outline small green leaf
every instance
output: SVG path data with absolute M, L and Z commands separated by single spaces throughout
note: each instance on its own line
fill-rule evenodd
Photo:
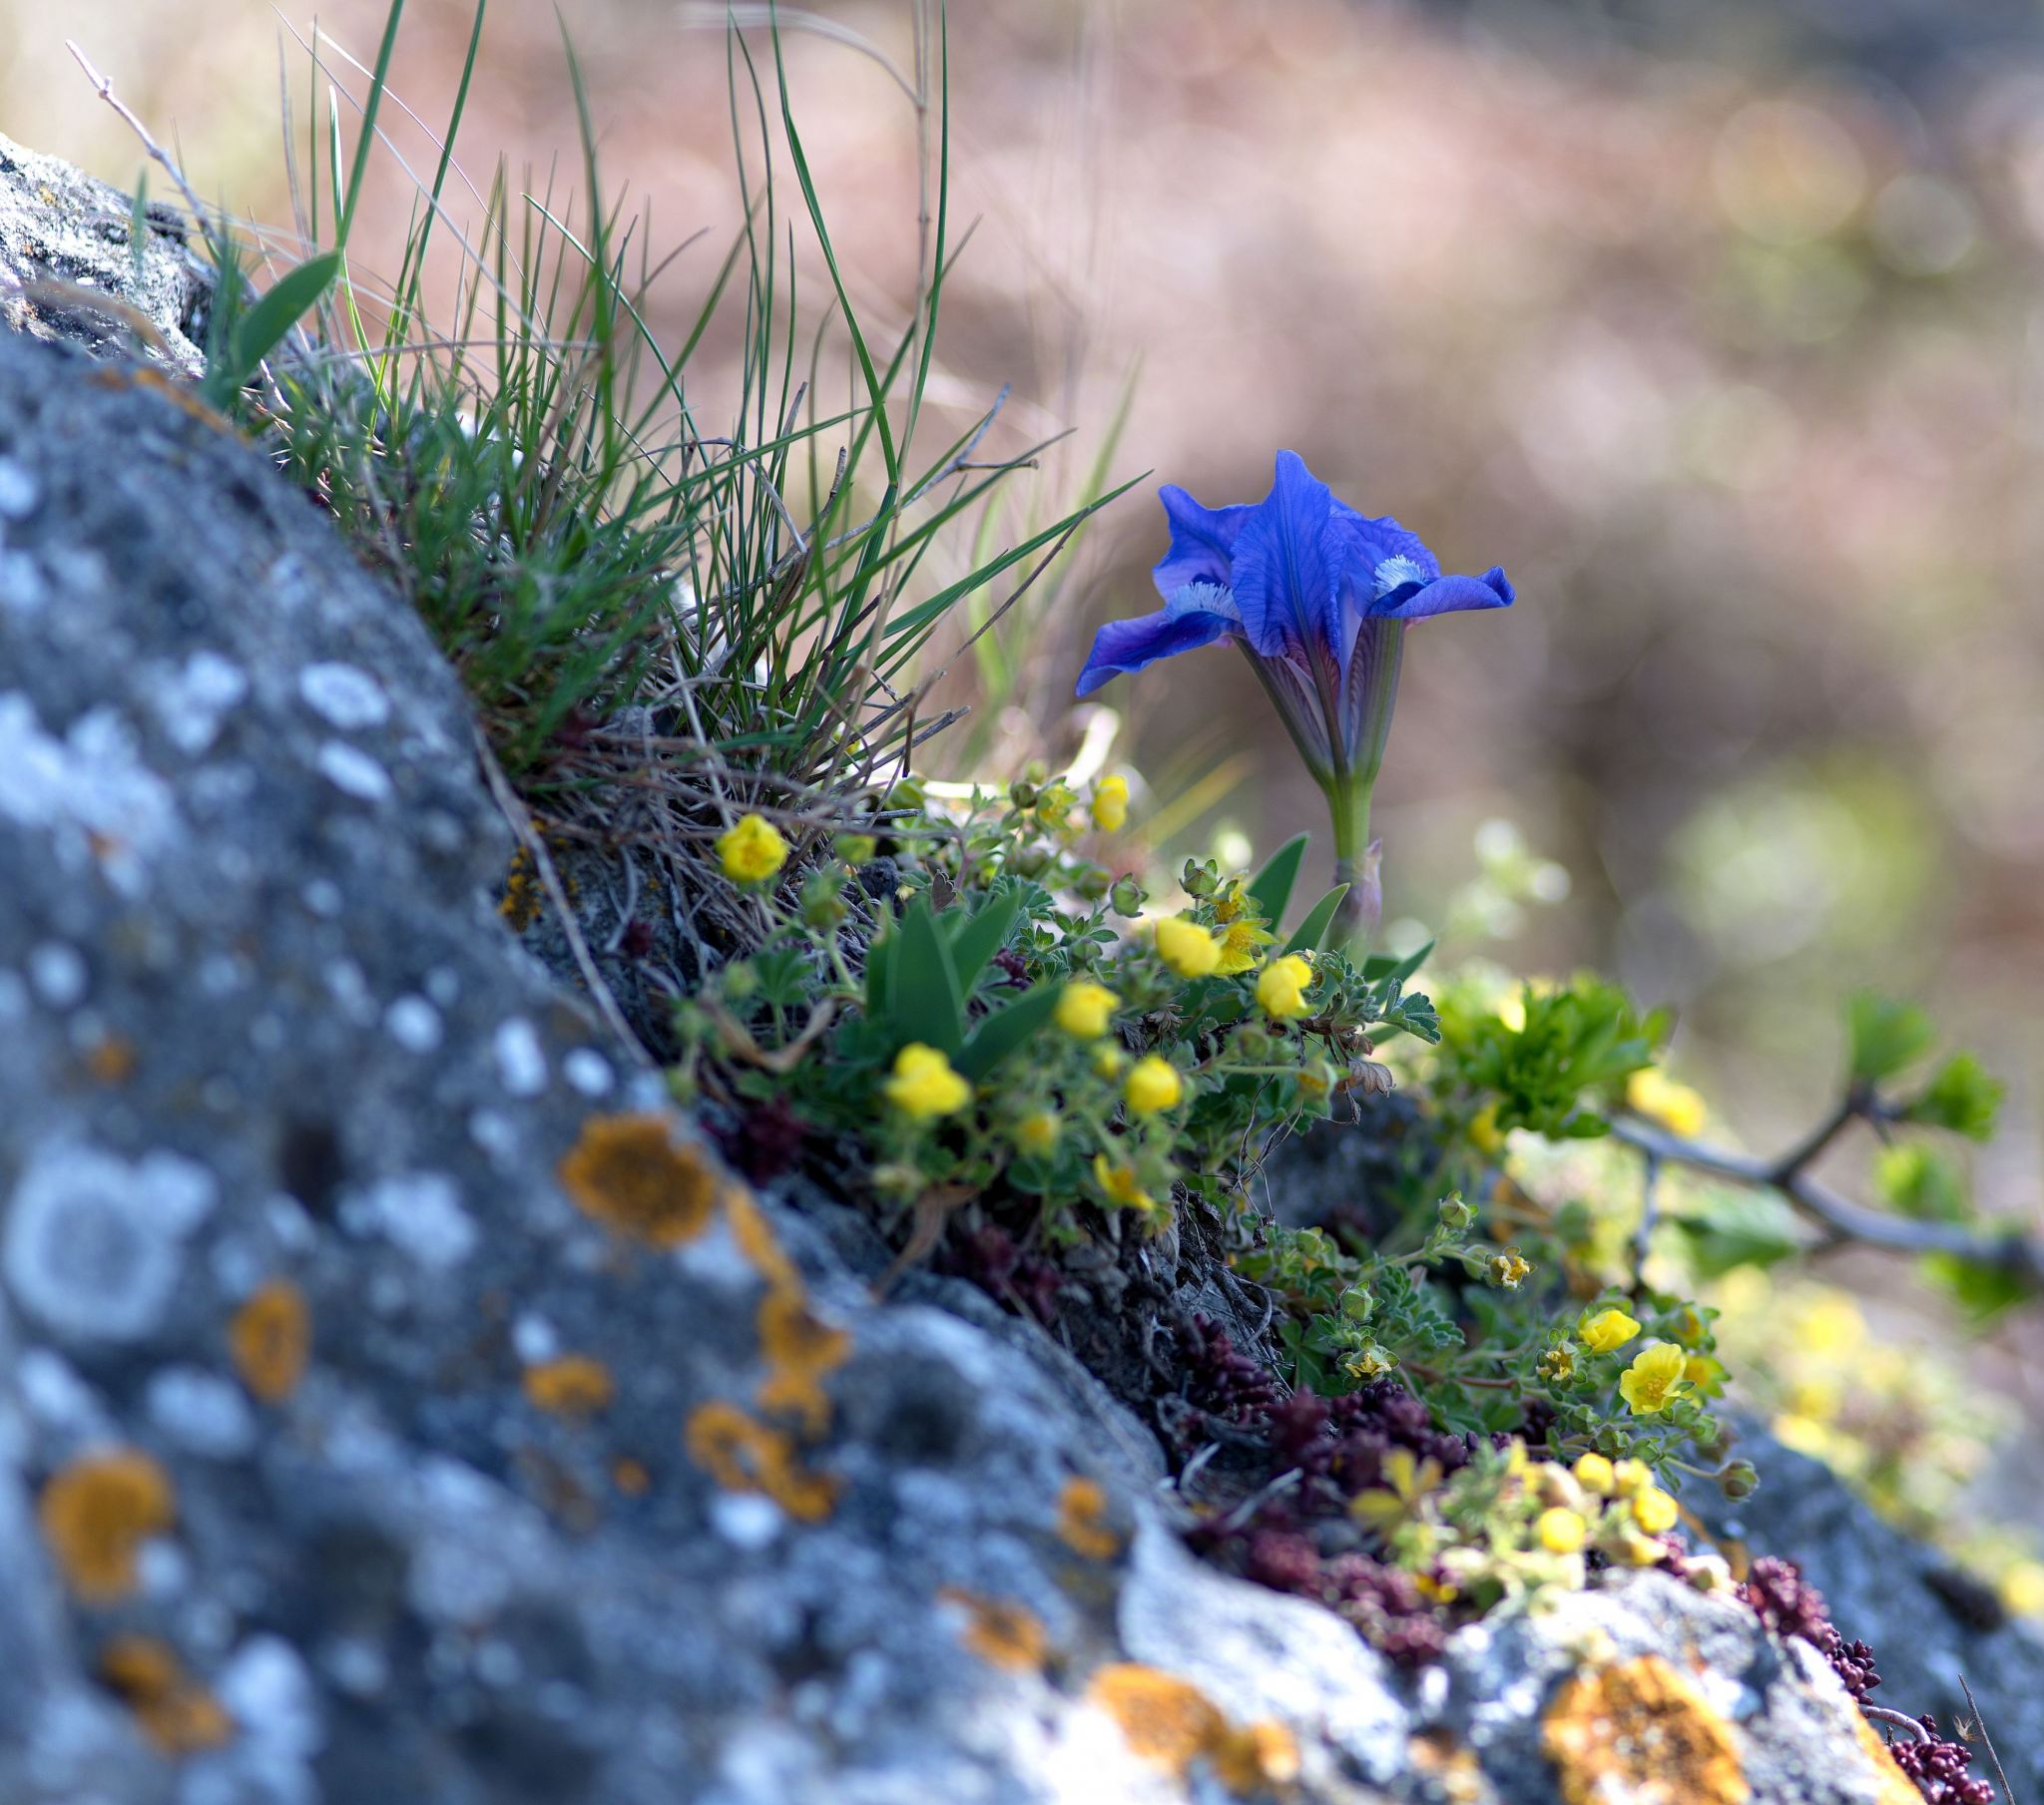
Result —
M 240 388 L 253 376 L 260 363 L 295 324 L 318 303 L 342 266 L 340 252 L 330 251 L 311 258 L 286 273 L 245 313 L 236 325 L 232 342 L 233 387 Z
M 1898 1213 L 1917 1219 L 1962 1223 L 1975 1216 L 1966 1176 L 1955 1160 L 1926 1145 L 1893 1145 L 1881 1151 L 1875 1166 L 1875 1184 L 1884 1202 Z
M 874 1021 L 887 1021 L 894 1013 L 895 998 L 891 988 L 891 975 L 895 945 L 899 931 L 898 926 L 890 923 L 880 931 L 867 947 L 865 972 L 866 1013 Z
M 1249 886 L 1249 894 L 1274 928 L 1279 923 L 1296 881 L 1309 840 L 1309 835 L 1301 833 L 1285 843 L 1272 856 Z
M 960 921 L 950 934 L 950 946 L 961 993 L 968 998 L 982 973 L 1007 942 L 1022 907 L 1023 897 L 1018 889 L 1010 889 L 986 902 L 976 913 Z
M 1922 1009 L 1865 992 L 1852 998 L 1848 1016 L 1851 1078 L 1858 1084 L 1872 1085 L 1894 1076 L 1928 1051 L 1934 1037 L 1933 1025 Z
M 1672 1218 L 1674 1225 L 1690 1240 L 1690 1257 L 1699 1279 L 1713 1279 L 1742 1266 L 1768 1267 L 1798 1252 L 1800 1244 L 1788 1205 L 1771 1194 L 1716 1194 L 1694 1212 Z
M 917 898 L 902 914 L 899 944 L 890 958 L 889 988 L 893 992 L 890 1025 L 901 1042 L 921 1042 L 952 1056 L 959 1052 L 963 1038 L 963 1004 L 952 956 L 925 898 Z
M 1043 981 L 982 1020 L 953 1064 L 969 1080 L 976 1083 L 984 1079 L 993 1068 L 1024 1045 L 1050 1020 L 1064 986 L 1061 981 Z
M 1991 1076 L 1973 1055 L 1962 1052 L 1949 1057 L 1938 1069 L 1923 1093 L 1901 1111 L 1903 1121 L 1944 1128 L 1982 1142 L 1992 1138 L 1997 1115 L 2007 1087 Z
M 1366 981 L 1377 982 L 1388 978 L 1402 984 L 1416 973 L 1433 951 L 1436 941 L 1430 939 L 1416 951 L 1402 959 L 1390 954 L 1372 954 L 1363 963 L 1363 975 Z
M 2018 1272 L 2002 1266 L 1970 1261 L 1946 1253 L 1926 1256 L 1922 1264 L 1926 1275 L 1946 1287 L 1952 1296 L 1976 1321 L 1989 1318 L 2035 1295 L 2035 1287 Z
M 1350 887 L 1346 883 L 1334 887 L 1317 902 L 1281 949 L 1284 954 L 1319 951 L 1336 912 Z

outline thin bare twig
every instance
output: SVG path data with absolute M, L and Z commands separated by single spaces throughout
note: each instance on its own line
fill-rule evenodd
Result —
M 1965 1676 L 1961 1674 L 1959 1679 L 1975 1724 L 1993 1767 L 2002 1790 L 2005 1805 L 2017 1805 L 2016 1794 L 2011 1786 L 1987 1728 L 1984 1716 L 1978 1707 Z
M 2044 1244 L 2018 1230 L 1997 1233 L 1948 1222 L 1918 1220 L 1890 1215 L 1851 1201 L 1812 1176 L 1803 1164 L 1764 1160 L 1696 1143 L 1630 1117 L 1612 1123 L 1613 1136 L 1657 1158 L 1757 1188 L 1778 1190 L 1797 1209 L 1824 1230 L 1826 1237 L 1911 1254 L 1943 1253 L 1974 1264 L 2011 1272 L 2031 1283 L 2044 1284 Z M 1837 1131 L 1807 1141 L 1788 1159 L 1814 1157 Z
M 196 221 L 204 227 L 207 218 L 207 210 L 173 158 L 155 139 L 141 120 L 116 94 L 110 78 L 98 71 L 76 40 L 66 39 L 66 48 L 79 64 L 98 95 L 121 117 L 142 144 L 147 155 L 164 169 L 183 196 Z

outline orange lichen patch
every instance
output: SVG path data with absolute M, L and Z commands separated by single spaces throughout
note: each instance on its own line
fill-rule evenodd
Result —
M 1920 1805 L 1922 1794 L 1895 1761 L 1885 1741 L 1871 1723 L 1855 1710 L 1853 1714 L 1858 1743 L 1875 1767 L 1877 1786 L 1876 1805 Z
M 607 1409 L 614 1400 L 616 1388 L 612 1374 L 602 1361 L 586 1355 L 568 1355 L 531 1365 L 524 1372 L 522 1384 L 526 1399 L 540 1410 L 567 1417 L 588 1417 Z
M 1472 1750 L 1458 1745 L 1447 1731 L 1433 1728 L 1414 1737 L 1408 1745 L 1408 1756 L 1414 1769 L 1427 1777 L 1446 1805 L 1487 1805 L 1497 1797 Z
M 716 1199 L 717 1181 L 702 1155 L 692 1146 L 675 1144 L 668 1119 L 658 1114 L 594 1117 L 586 1123 L 578 1142 L 559 1163 L 559 1177 L 580 1209 L 615 1229 L 666 1249 L 696 1238 L 706 1226 Z
M 134 1043 L 118 1035 L 108 1035 L 99 1040 L 85 1056 L 84 1063 L 87 1071 L 97 1082 L 111 1086 L 124 1085 L 136 1071 L 138 1056 Z
M 1300 1760 L 1296 1740 L 1285 1726 L 1273 1720 L 1260 1720 L 1240 1729 L 1228 1729 L 1206 1753 L 1222 1783 L 1237 1794 L 1248 1794 L 1289 1784 L 1299 1776 Z
M 629 1457 L 619 1457 L 612 1465 L 611 1473 L 612 1481 L 618 1491 L 626 1496 L 637 1498 L 645 1495 L 651 1488 L 651 1474 L 642 1461 Z
M 962 1608 L 968 1620 L 960 1638 L 965 1646 L 987 1664 L 1009 1671 L 1042 1670 L 1050 1651 L 1048 1633 L 1043 1621 L 1025 1607 L 1011 1601 L 988 1599 L 958 1588 L 942 1588 L 939 1597 Z
M 1277 1722 L 1263 1721 L 1237 1729 L 1199 1687 L 1175 1675 L 1138 1663 L 1117 1663 L 1098 1670 L 1088 1688 L 1087 1700 L 1116 1721 L 1133 1753 L 1184 1778 L 1196 1762 L 1207 1762 L 1229 1790 L 1244 1793 L 1290 1781 L 1299 1771 L 1298 1750 L 1290 1732 Z
M 743 1189 L 735 1189 L 726 1199 L 727 1216 L 734 1237 L 745 1257 L 772 1288 L 800 1293 L 801 1288 L 799 1275 L 779 1244 L 770 1224 L 755 1198 Z
M 506 874 L 503 894 L 498 906 L 499 913 L 515 933 L 524 933 L 538 917 L 544 898 L 535 863 L 529 848 L 522 843 L 515 850 Z
M 254 1291 L 232 1318 L 229 1330 L 230 1349 L 237 1370 L 248 1389 L 262 1401 L 273 1404 L 282 1401 L 297 1387 L 307 1363 L 311 1344 L 310 1315 L 301 1290 L 288 1280 L 270 1280 Z
M 776 1286 L 762 1301 L 757 1316 L 757 1330 L 768 1375 L 755 1394 L 762 1410 L 798 1416 L 806 1437 L 819 1437 L 828 1424 L 830 1407 L 819 1381 L 844 1363 L 852 1345 L 848 1333 L 827 1326 L 814 1316 L 798 1290 Z
M 1121 1538 L 1107 1523 L 1107 1499 L 1103 1488 L 1091 1479 L 1075 1476 L 1066 1482 L 1060 1494 L 1057 1533 L 1065 1545 L 1084 1558 L 1103 1561 L 1113 1559 L 1121 1550 Z
M 220 1702 L 184 1668 L 173 1650 L 153 1638 L 133 1634 L 114 1637 L 102 1651 L 99 1666 L 102 1679 L 133 1711 L 145 1735 L 160 1752 L 176 1757 L 219 1746 L 233 1735 L 233 1722 Z
M 114 1602 L 135 1589 L 137 1549 L 145 1540 L 168 1529 L 175 1520 L 175 1499 L 170 1479 L 152 1458 L 135 1449 L 124 1449 L 78 1460 L 55 1475 L 44 1488 L 37 1508 L 42 1534 L 72 1590 L 85 1602 Z
M 1544 1717 L 1543 1750 L 1556 1768 L 1565 1805 L 1606 1805 L 1621 1798 L 1631 1805 L 1745 1805 L 1751 1792 L 1730 1728 L 1709 1703 L 1696 1683 L 1657 1655 L 1649 1655 L 1576 1675 L 1560 1689 Z
M 836 1483 L 832 1478 L 803 1468 L 790 1441 L 727 1401 L 713 1400 L 698 1407 L 688 1422 L 684 1438 L 690 1456 L 728 1491 L 763 1493 L 799 1521 L 812 1523 L 826 1519 L 835 1503 Z

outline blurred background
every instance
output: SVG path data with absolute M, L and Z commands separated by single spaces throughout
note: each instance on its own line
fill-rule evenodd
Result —
M 1527 973 L 1596 965 L 1682 1012 L 1674 1069 L 1712 1097 L 1721 1129 L 1770 1148 L 1817 1118 L 1837 1083 L 1842 998 L 1866 984 L 1923 1001 L 2012 1086 L 2004 1133 L 1978 1164 L 1983 1207 L 2036 1216 L 2044 984 L 2044 15 L 2031 0 L 956 0 L 949 11 L 954 223 L 978 223 L 945 297 L 940 393 L 962 419 L 1013 383 L 990 453 L 1073 428 L 1038 480 L 1042 512 L 1073 490 L 1135 384 L 1113 469 L 1156 474 L 1099 523 L 1051 614 L 1005 625 L 1014 683 L 933 761 L 1004 776 L 1025 752 L 1070 753 L 1084 727 L 1066 701 L 1092 626 L 1152 606 L 1146 571 L 1164 545 L 1153 481 L 1180 481 L 1210 505 L 1262 498 L 1277 446 L 1295 447 L 1345 500 L 1418 530 L 1450 570 L 1509 569 L 1520 606 L 1415 630 L 1379 804 L 1389 917 L 1455 927 L 1457 949 Z M 210 194 L 245 216 L 285 221 L 276 14 L 256 0 L 1 0 L 0 132 L 132 186 L 139 154 L 62 49 L 75 35 Z M 610 186 L 649 206 L 656 252 L 705 230 L 657 289 L 654 321 L 681 338 L 739 223 L 723 34 L 656 0 L 574 0 L 562 10 L 585 66 Z M 898 319 L 915 289 L 917 149 L 907 8 L 828 3 L 788 46 L 795 105 L 852 291 Z M 1319 805 L 1242 661 L 1217 649 L 1106 691 L 1170 859 L 1320 825 Z M 462 147 L 479 186 L 500 149 L 530 184 L 576 186 L 573 110 L 553 0 L 495 0 Z M 468 6 L 433 0 L 407 18 L 394 86 L 428 121 L 444 120 L 467 40 Z M 2037 1326 L 2003 1325 L 1965 1354 L 2033 1421 L 2044 1421 Z M 321 0 L 319 27 L 371 60 L 384 0 Z M 282 74 L 303 119 L 309 59 L 287 40 Z M 401 172 L 387 168 L 393 243 L 408 214 Z M 413 169 L 431 167 L 425 140 L 391 122 Z

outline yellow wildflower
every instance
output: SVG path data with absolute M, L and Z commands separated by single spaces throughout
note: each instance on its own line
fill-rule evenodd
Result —
M 1500 1288 L 1516 1289 L 1531 1272 L 1533 1266 L 1514 1248 L 1507 1248 L 1488 1257 L 1484 1272 L 1489 1283 Z
M 1498 1106 L 1494 1102 L 1488 1105 L 1471 1120 L 1467 1130 L 1470 1141 L 1481 1152 L 1492 1157 L 1502 1150 L 1507 1140 L 1498 1126 Z
M 1095 826 L 1106 833 L 1118 832 L 1126 823 L 1128 813 L 1129 785 L 1125 776 L 1112 774 L 1099 779 L 1096 783 L 1090 812 Z
M 1167 966 L 1180 977 L 1188 979 L 1202 978 L 1216 972 L 1223 948 L 1209 929 L 1180 917 L 1170 917 L 1159 921 L 1156 930 L 1156 944 L 1159 955 Z
M 1573 1348 L 1566 1342 L 1543 1353 L 1538 1365 L 1539 1378 L 1551 1384 L 1565 1383 L 1575 1375 L 1575 1357 Z
M 2022 1617 L 2044 1614 L 2044 1564 L 2033 1560 L 2019 1560 L 2002 1574 L 1999 1587 L 2003 1602 L 2012 1613 Z
M 1270 1016 L 1278 1020 L 1293 1019 L 1307 1015 L 1311 1010 L 1304 998 L 1304 991 L 1310 986 L 1313 976 L 1310 964 L 1301 955 L 1289 954 L 1273 961 L 1265 967 L 1257 982 L 1256 995 L 1259 1006 Z
M 1626 1099 L 1628 1105 L 1634 1112 L 1659 1124 L 1677 1135 L 1691 1139 L 1701 1132 L 1708 1121 L 1707 1107 L 1699 1092 L 1672 1081 L 1659 1069 L 1647 1068 L 1634 1073 L 1628 1081 Z
M 1153 1054 L 1137 1062 L 1126 1079 L 1125 1098 L 1130 1112 L 1137 1116 L 1154 1115 L 1174 1108 L 1183 1100 L 1184 1086 L 1180 1074 L 1168 1060 Z
M 1038 1110 L 1024 1117 L 1013 1127 L 1012 1137 L 1017 1148 L 1026 1154 L 1039 1156 L 1046 1155 L 1054 1149 L 1061 1132 L 1062 1124 L 1058 1114 L 1049 1110 Z
M 1613 1463 L 1604 1455 L 1594 1452 L 1586 1452 L 1576 1461 L 1572 1470 L 1577 1481 L 1586 1491 L 1601 1497 L 1610 1497 L 1616 1489 L 1616 1478 Z
M 1043 786 L 1037 793 L 1034 809 L 1039 823 L 1046 829 L 1055 833 L 1062 833 L 1067 829 L 1070 811 L 1078 800 L 1076 792 L 1062 780 L 1056 780 Z
M 900 1051 L 884 1090 L 889 1102 L 914 1121 L 933 1120 L 956 1113 L 971 1101 L 971 1086 L 952 1067 L 941 1051 L 920 1043 L 912 1043 Z
M 1254 915 L 1227 921 L 1222 941 L 1217 973 L 1223 976 L 1233 976 L 1253 969 L 1261 956 L 1260 949 L 1275 943 L 1277 937 Z M 1216 915 L 1221 913 L 1217 904 Z
M 1579 1552 L 1586 1540 L 1587 1526 L 1583 1517 L 1575 1511 L 1560 1507 L 1553 1507 L 1542 1512 L 1535 1524 L 1535 1532 L 1541 1547 L 1550 1553 L 1564 1555 Z
M 1121 1073 L 1128 1063 L 1128 1056 L 1120 1046 L 1107 1042 L 1095 1048 L 1091 1063 L 1096 1074 L 1105 1079 L 1113 1079 Z
M 1689 1385 L 1684 1373 L 1688 1356 L 1674 1343 L 1657 1342 L 1650 1344 L 1637 1355 L 1619 1381 L 1621 1395 L 1636 1415 L 1652 1415 L 1668 1408 Z
M 1613 1307 L 1584 1318 L 1579 1325 L 1579 1333 L 1584 1344 L 1594 1353 L 1602 1354 L 1614 1351 L 1629 1342 L 1640 1330 L 1640 1323 L 1621 1309 Z
M 1679 1509 L 1675 1498 L 1651 1484 L 1635 1495 L 1631 1502 L 1632 1516 L 1640 1529 L 1649 1535 L 1661 1535 L 1674 1528 L 1679 1518 Z
M 1440 1464 L 1430 1457 L 1419 1462 L 1409 1449 L 1396 1446 L 1383 1457 L 1381 1471 L 1386 1487 L 1364 1491 L 1350 1502 L 1350 1514 L 1374 1530 L 1385 1532 L 1418 1515 L 1426 1497 L 1440 1485 L 1444 1476 Z
M 1093 1165 L 1094 1176 L 1105 1198 L 1112 1206 L 1133 1208 L 1147 1214 L 1155 1212 L 1157 1205 L 1155 1199 L 1141 1187 L 1133 1166 L 1125 1162 L 1112 1162 L 1104 1152 L 1095 1154 Z
M 1688 1355 L 1685 1362 L 1684 1376 L 1689 1383 L 1708 1392 L 1722 1378 L 1724 1370 L 1720 1362 L 1711 1356 L 1693 1353 Z
M 747 813 L 735 826 L 717 838 L 716 846 L 725 875 L 734 882 L 744 885 L 759 884 L 773 876 L 787 860 L 789 849 L 786 841 L 774 826 L 757 813 Z
M 1122 1001 L 1117 994 L 1096 982 L 1081 980 L 1066 985 L 1055 1008 L 1055 1019 L 1060 1029 L 1075 1040 L 1093 1040 L 1107 1034 L 1113 1013 Z
M 1644 1462 L 1634 1459 L 1622 1459 L 1613 1465 L 1613 1483 L 1616 1494 L 1623 1497 L 1635 1496 L 1653 1483 L 1651 1471 Z

